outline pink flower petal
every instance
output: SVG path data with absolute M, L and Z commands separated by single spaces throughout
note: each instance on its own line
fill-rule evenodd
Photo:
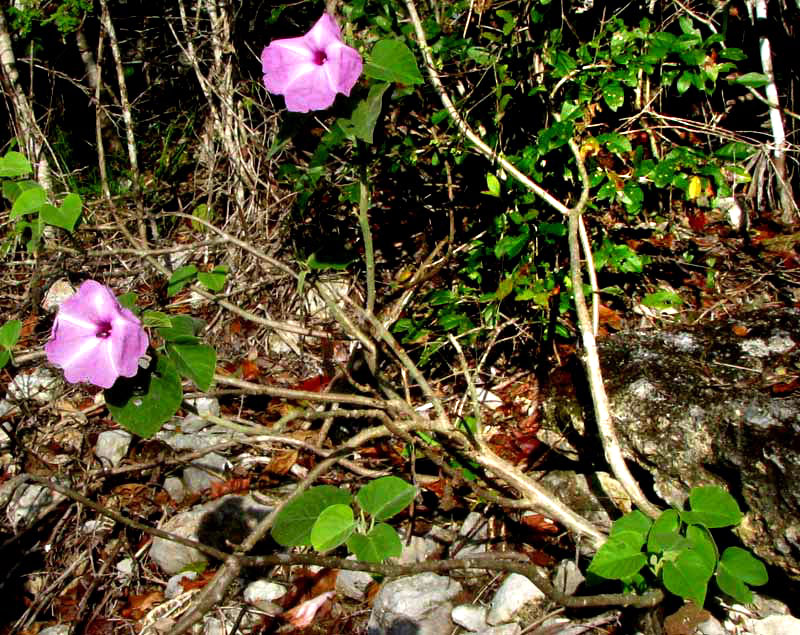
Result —
M 336 22 L 331 15 L 325 12 L 318 20 L 311 29 L 304 37 L 311 48 L 319 50 L 325 50 L 328 46 L 334 42 L 342 42 L 341 30 Z
M 339 27 L 331 16 L 325 13 L 303 37 L 280 39 L 272 42 L 263 51 L 261 55 L 265 86 L 269 92 L 285 96 L 287 110 L 297 112 L 326 109 L 332 105 L 338 92 L 348 95 L 360 76 L 362 68 L 362 59 L 357 51 L 343 43 Z
M 121 307 L 110 289 L 92 280 L 84 282 L 73 296 L 62 303 L 53 325 L 50 341 L 44 346 L 48 361 L 64 370 L 66 380 L 72 383 L 87 382 L 109 389 L 120 375 L 132 378 L 138 371 L 138 360 L 146 351 L 149 341 L 138 319 L 132 312 Z

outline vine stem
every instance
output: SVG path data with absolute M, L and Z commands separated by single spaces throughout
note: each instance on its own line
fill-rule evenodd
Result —
M 577 144 L 571 138 L 569 144 L 575 158 L 582 184 L 580 199 L 574 207 L 570 208 L 528 177 L 501 154 L 496 152 L 476 134 L 455 107 L 446 91 L 436 70 L 431 50 L 427 42 L 423 26 L 413 0 L 404 0 L 426 65 L 430 81 L 445 108 L 458 128 L 475 146 L 477 150 L 493 163 L 497 163 L 520 183 L 568 218 L 568 227 L 571 276 L 575 303 L 581 337 L 585 350 L 585 363 L 596 421 L 607 461 L 613 473 L 635 505 L 648 515 L 655 518 L 660 511 L 648 501 L 630 472 L 624 459 L 610 411 L 609 402 L 604 385 L 595 338 L 597 327 L 597 287 L 589 240 L 582 219 L 582 214 L 589 200 L 589 178 Z M 593 292 L 594 321 L 589 315 L 583 291 L 583 280 L 580 268 L 581 245 L 585 255 Z
M 359 205 L 359 222 L 364 242 L 367 291 L 366 311 L 370 314 L 374 314 L 376 292 L 375 285 L 375 266 L 373 240 L 368 215 L 370 204 L 370 196 L 368 186 L 366 181 L 366 177 L 362 177 L 359 184 L 360 188 Z

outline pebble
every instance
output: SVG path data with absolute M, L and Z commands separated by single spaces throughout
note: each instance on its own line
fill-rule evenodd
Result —
M 187 492 L 183 482 L 179 477 L 171 476 L 165 479 L 164 484 L 164 488 L 172 500 L 177 503 L 182 502 L 186 496 Z
M 132 440 L 132 435 L 128 432 L 124 430 L 106 430 L 98 435 L 95 450 L 95 454 L 102 464 L 104 468 L 111 467 L 117 467 L 126 456 Z
M 38 518 L 39 514 L 45 510 L 55 500 L 52 491 L 48 488 L 38 484 L 24 484 L 16 490 L 12 499 L 8 504 L 6 510 L 7 517 L 12 527 L 17 528 L 28 526 Z
M 486 620 L 488 610 L 486 607 L 470 604 L 465 604 L 454 607 L 451 613 L 451 618 L 454 623 L 469 631 L 477 631 L 484 630 L 489 627 Z
M 428 572 L 410 576 L 402 577 L 384 584 L 375 597 L 368 625 L 368 635 L 394 635 L 402 633 L 414 633 L 414 635 L 440 635 L 451 632 L 452 624 L 450 617 L 452 606 L 450 600 L 462 591 L 462 587 L 457 581 L 433 573 Z
M 485 553 L 487 549 L 488 531 L 488 521 L 483 515 L 477 512 L 470 512 L 465 519 L 462 525 L 458 542 L 459 547 L 454 557 L 457 559 L 468 558 Z
M 790 615 L 771 615 L 765 618 L 757 620 L 753 619 L 746 619 L 745 624 L 754 635 L 800 635 L 800 620 Z
M 213 452 L 205 455 L 198 459 L 192 461 L 190 465 L 183 470 L 183 482 L 189 492 L 199 493 L 210 488 L 213 483 L 218 482 L 222 482 L 225 480 L 223 475 L 231 466 L 227 458 Z
M 335 589 L 337 593 L 346 597 L 359 601 L 364 599 L 366 594 L 366 590 L 373 581 L 372 577 L 368 572 L 347 570 L 341 569 L 337 575 Z
M 487 617 L 488 624 L 497 625 L 507 622 L 525 605 L 531 602 L 545 599 L 546 595 L 526 577 L 516 573 L 512 573 L 506 578 L 497 591 L 492 601 L 490 610 Z
M 134 567 L 134 562 L 132 558 L 124 558 L 117 563 L 115 567 L 117 571 L 118 577 L 123 580 L 128 580 L 132 576 Z
M 573 560 L 568 559 L 564 559 L 557 564 L 553 580 L 554 588 L 564 593 L 569 596 L 573 595 L 577 589 L 585 580 L 585 578 Z
M 510 623 L 492 627 L 479 631 L 474 635 L 521 635 L 522 629 L 520 625 L 516 623 Z
M 55 401 L 55 393 L 60 384 L 60 379 L 48 368 L 43 366 L 34 369 L 30 374 L 18 373 L 8 385 L 7 390 L 7 397 L 13 401 L 32 400 L 43 404 Z
M 261 579 L 250 583 L 244 590 L 243 596 L 246 603 L 261 610 L 271 614 L 274 606 L 274 601 L 284 596 L 287 592 L 287 588 L 281 584 L 267 580 Z
M 195 408 L 199 415 L 203 415 L 220 416 L 220 407 L 219 402 L 216 398 L 206 397 L 201 397 L 193 399 L 188 399 L 187 403 Z
M 163 530 L 225 550 L 231 550 L 230 543 L 239 544 L 249 533 L 272 509 L 255 501 L 251 496 L 228 495 L 177 514 L 164 523 Z M 148 552 L 151 558 L 166 574 L 175 574 L 194 564 L 208 562 L 208 558 L 201 552 L 191 547 L 160 538 L 155 537 Z
M 198 574 L 193 571 L 186 571 L 173 575 L 168 580 L 164 592 L 165 599 L 170 600 L 176 598 L 184 593 L 184 588 L 182 584 L 182 580 L 192 580 L 196 579 Z

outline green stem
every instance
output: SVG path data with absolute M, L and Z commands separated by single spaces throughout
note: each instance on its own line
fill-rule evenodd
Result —
M 375 298 L 375 269 L 373 244 L 369 221 L 368 213 L 370 205 L 370 198 L 365 175 L 360 179 L 359 222 L 364 242 L 367 289 L 367 295 L 366 310 L 368 314 L 374 314 Z

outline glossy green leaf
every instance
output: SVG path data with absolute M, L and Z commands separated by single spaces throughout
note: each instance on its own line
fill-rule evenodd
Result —
M 44 190 L 40 186 L 36 186 L 21 192 L 14 202 L 9 217 L 10 220 L 14 220 L 24 215 L 36 212 L 47 202 L 47 196 Z
M 196 343 L 184 344 L 168 343 L 166 347 L 167 354 L 174 363 L 176 368 L 181 375 L 191 380 L 199 390 L 205 392 L 210 388 L 216 366 L 216 352 L 214 348 L 208 345 Z
M 762 87 L 769 84 L 769 77 L 763 73 L 751 72 L 740 75 L 731 81 L 733 83 L 754 88 Z
M 711 573 L 716 569 L 718 558 L 718 550 L 709 530 L 701 525 L 689 525 L 686 531 L 686 538 L 690 548 L 698 554 L 705 562 Z
M 183 289 L 188 284 L 189 284 L 195 280 L 198 269 L 195 265 L 186 265 L 176 270 L 172 275 L 168 283 L 167 295 L 171 297 Z
M 22 324 L 20 320 L 9 320 L 0 329 L 0 347 L 10 350 L 15 346 L 20 336 Z
M 5 350 L 0 350 L 0 369 L 4 368 L 6 364 L 10 361 L 10 355 L 9 351 Z
M 487 189 L 481 193 L 496 197 L 501 197 L 501 187 L 499 179 L 492 173 L 487 173 L 486 177 Z
M 645 295 L 640 302 L 645 306 L 661 310 L 674 308 L 680 306 L 683 302 L 679 295 L 672 291 L 662 290 Z M 695 521 L 685 521 L 688 522 L 697 522 Z
M 383 96 L 391 84 L 379 82 L 372 85 L 366 98 L 359 101 L 349 119 L 340 118 L 337 122 L 347 136 L 351 138 L 358 138 L 369 144 L 373 143 L 374 131 L 382 108 Z
M 352 499 L 350 493 L 343 489 L 328 485 L 322 485 L 311 488 L 289 503 L 280 511 L 271 530 L 271 534 L 274 540 L 283 546 L 311 546 L 311 535 L 312 529 L 322 511 L 333 505 L 349 505 Z
M 647 552 L 660 553 L 676 547 L 683 539 L 680 533 L 680 518 L 678 512 L 673 509 L 667 509 L 660 514 L 653 524 L 648 535 L 647 542 Z
M 605 102 L 612 111 L 617 111 L 624 103 L 624 90 L 621 84 L 617 82 L 608 82 L 602 89 L 602 95 Z
M 681 512 L 681 519 L 688 524 L 701 524 L 710 529 L 738 525 L 742 518 L 742 513 L 736 501 L 730 494 L 720 487 L 716 486 L 703 486 L 694 488 L 690 491 L 689 500 L 691 511 Z
M 385 520 L 395 515 L 410 505 L 417 493 L 416 488 L 397 476 L 386 476 L 374 480 L 362 487 L 356 495 L 356 499 L 360 507 L 378 521 Z
M 753 600 L 752 592 L 747 585 L 759 586 L 765 584 L 768 580 L 768 573 L 763 563 L 747 551 L 737 547 L 729 547 L 723 553 L 717 570 L 716 581 L 719 588 L 742 604 L 750 604 Z
M 224 288 L 227 277 L 229 271 L 229 267 L 225 265 L 219 265 L 209 272 L 198 272 L 197 277 L 198 281 L 211 291 L 218 292 Z
M 119 378 L 115 384 L 104 393 L 107 406 L 114 420 L 132 433 L 145 438 L 151 437 L 175 414 L 180 406 L 183 394 L 180 378 L 170 358 L 158 355 L 156 361 L 155 368 L 146 370 L 141 369 L 135 378 Z
M 679 553 L 674 560 L 665 561 L 662 570 L 662 577 L 665 587 L 672 593 L 684 598 L 693 600 L 698 606 L 702 607 L 704 603 L 708 585 L 713 570 L 709 571 L 707 564 L 700 555 L 690 550 L 686 550 Z
M 611 528 L 611 536 L 625 531 L 637 533 L 641 538 L 641 545 L 644 545 L 653 522 L 653 521 L 646 516 L 641 512 L 637 510 L 633 510 L 614 521 Z
M 384 523 L 379 523 L 373 527 L 371 531 L 364 535 L 355 533 L 347 540 L 347 545 L 360 561 L 376 563 L 391 557 L 398 557 L 402 552 L 402 543 L 395 529 Z
M 406 44 L 399 40 L 391 39 L 384 39 L 375 44 L 363 70 L 365 76 L 387 82 L 395 82 L 408 85 L 419 84 L 424 82 L 413 53 Z
M 748 551 L 738 547 L 728 547 L 724 551 L 720 560 L 720 568 L 727 570 L 730 574 L 739 578 L 750 585 L 759 586 L 768 583 L 768 573 L 763 562 L 754 556 Z
M 323 510 L 319 515 L 312 528 L 310 536 L 311 545 L 319 552 L 325 552 L 344 544 L 355 530 L 355 522 L 352 508 L 345 504 L 334 504 Z
M 49 204 L 44 204 L 41 208 L 41 217 L 47 224 L 62 228 L 69 232 L 73 231 L 77 222 L 81 215 L 82 207 L 81 197 L 75 193 L 71 193 L 66 196 L 60 207 L 55 207 Z
M 32 173 L 32 166 L 25 156 L 19 152 L 15 151 L 8 151 L 4 156 L 0 157 L 0 178 L 13 178 L 26 175 Z
M 603 134 L 597 137 L 597 141 L 606 145 L 609 151 L 613 152 L 619 155 L 628 155 L 633 149 L 630 140 L 625 136 L 615 132 Z
M 594 574 L 603 578 L 624 580 L 630 578 L 646 565 L 647 561 L 646 557 L 642 550 L 644 542 L 643 536 L 638 531 L 619 531 L 610 536 L 597 552 L 590 564 L 588 570 Z

